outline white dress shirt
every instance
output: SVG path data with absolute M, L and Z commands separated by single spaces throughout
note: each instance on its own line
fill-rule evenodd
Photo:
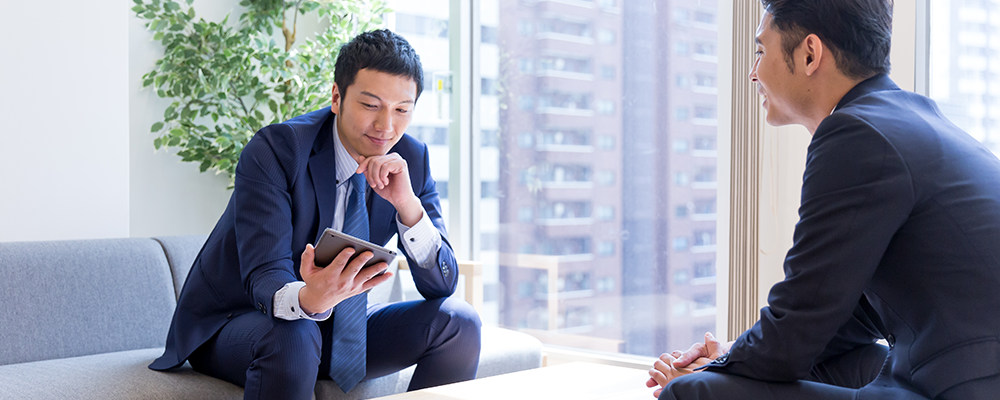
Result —
M 401 222 L 397 212 L 396 221 L 403 244 L 407 254 L 415 260 L 420 268 L 432 268 L 436 263 L 435 257 L 440 249 L 442 243 L 440 234 L 434 226 L 425 210 L 422 210 L 422 217 L 414 226 L 408 227 Z M 329 227 L 342 232 L 345 216 L 346 207 L 351 187 L 350 178 L 355 172 L 359 165 L 350 155 L 341 142 L 334 122 L 332 130 L 336 153 L 337 199 L 335 206 L 334 219 Z M 306 284 L 301 281 L 294 281 L 287 284 L 275 293 L 273 299 L 275 316 L 287 320 L 308 319 L 318 321 L 327 320 L 332 314 L 332 308 L 323 312 L 315 314 L 306 313 L 299 307 L 298 293 Z

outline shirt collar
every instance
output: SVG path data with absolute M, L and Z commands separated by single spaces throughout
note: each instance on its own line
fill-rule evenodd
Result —
M 336 121 L 332 124 L 332 133 L 335 144 L 335 152 L 336 172 L 337 182 L 338 186 L 348 182 L 351 177 L 355 174 L 359 165 L 356 160 L 353 159 L 341 142 L 338 134 Z

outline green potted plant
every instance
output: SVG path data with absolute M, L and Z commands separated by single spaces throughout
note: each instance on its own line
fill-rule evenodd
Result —
M 143 87 L 152 87 L 159 97 L 173 99 L 164 112 L 162 120 L 153 124 L 150 131 L 160 134 L 153 141 L 154 148 L 175 147 L 183 161 L 199 163 L 201 172 L 211 169 L 229 175 L 231 188 L 240 152 L 255 132 L 265 125 L 283 121 L 329 104 L 333 80 L 333 68 L 340 46 L 359 33 L 381 27 L 383 23 L 382 15 L 391 11 L 382 0 L 244 0 L 239 4 L 247 9 L 235 24 L 229 23 L 229 15 L 219 23 L 197 18 L 191 0 L 183 4 L 170 0 L 133 0 L 136 4 L 132 9 L 164 47 L 164 56 L 155 62 L 155 68 L 143 76 Z M 329 27 L 312 39 L 296 46 L 298 16 L 313 12 L 329 22 Z M 276 29 L 284 36 L 284 43 L 278 44 L 273 38 Z

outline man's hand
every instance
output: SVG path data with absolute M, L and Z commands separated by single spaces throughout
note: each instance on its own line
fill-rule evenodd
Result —
M 413 192 L 408 172 L 407 163 L 403 158 L 396 153 L 392 153 L 382 156 L 374 156 L 370 157 L 358 156 L 358 162 L 359 166 L 355 173 L 364 173 L 368 183 L 378 195 L 390 202 L 396 209 L 402 223 L 407 226 L 412 226 L 420 220 L 423 214 L 423 209 L 420 201 Z
M 708 332 L 705 335 L 705 343 L 694 343 L 690 348 L 679 355 L 673 362 L 673 366 L 680 368 L 686 367 L 691 363 L 699 358 L 708 358 L 712 360 L 719 357 L 728 352 L 733 342 L 723 344 L 716 339 L 712 333 Z
M 668 354 L 662 354 L 649 371 L 651 377 L 646 383 L 647 387 L 660 386 L 654 393 L 654 397 L 658 397 L 663 388 L 671 381 L 677 377 L 691 373 L 696 369 L 709 363 L 713 360 L 728 352 L 734 342 L 723 344 L 716 339 L 712 333 L 707 332 L 704 343 L 695 343 L 688 350 L 683 352 L 676 350 Z
M 364 268 L 364 264 L 374 256 L 372 252 L 367 251 L 350 260 L 356 251 L 352 248 L 344 249 L 327 267 L 319 267 L 314 264 L 315 250 L 311 244 L 307 244 L 301 256 L 300 274 L 306 284 L 299 292 L 299 305 L 304 312 L 311 314 L 321 313 L 332 308 L 345 299 L 361 293 L 389 280 L 393 274 L 388 272 L 376 277 L 381 272 L 386 270 L 388 266 L 384 261 Z
M 688 363 L 686 367 L 676 367 L 674 366 L 677 359 L 682 353 L 677 350 L 670 354 L 663 353 L 649 371 L 650 379 L 646 381 L 646 386 L 650 388 L 659 386 L 653 393 L 653 396 L 658 398 L 663 389 L 669 382 L 678 377 L 696 372 L 698 372 L 693 370 L 709 363 L 713 360 L 709 358 L 700 358 Z

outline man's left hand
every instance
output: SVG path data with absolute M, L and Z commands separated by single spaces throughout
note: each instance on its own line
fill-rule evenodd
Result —
M 423 209 L 420 201 L 413 192 L 408 172 L 407 162 L 396 153 L 390 153 L 382 156 L 358 157 L 359 166 L 355 173 L 363 173 L 368 183 L 378 195 L 390 202 L 396 209 L 402 223 L 407 226 L 413 226 L 420 220 L 423 214 Z
M 703 357 L 698 358 L 691 362 L 685 367 L 675 367 L 675 362 L 683 353 L 676 351 L 669 354 L 662 354 L 649 371 L 650 379 L 645 383 L 648 388 L 657 387 L 657 389 L 653 392 L 653 396 L 658 398 L 660 394 L 669 382 L 681 376 L 695 372 L 694 369 L 710 363 L 713 359 Z

